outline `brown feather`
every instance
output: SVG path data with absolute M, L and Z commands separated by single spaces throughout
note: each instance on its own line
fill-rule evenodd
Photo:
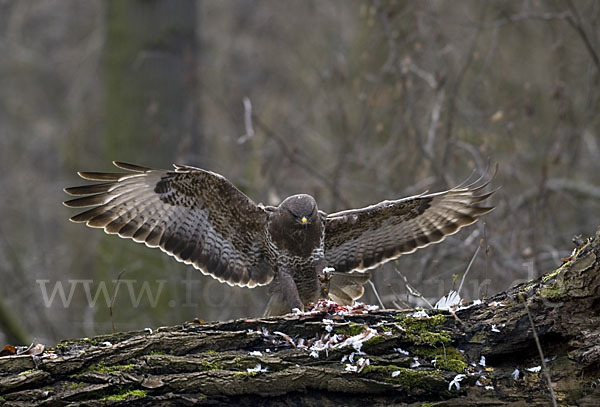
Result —
M 257 205 L 220 175 L 187 166 L 177 166 L 175 171 L 157 170 L 137 165 L 114 161 L 114 166 L 130 172 L 120 173 L 84 172 L 77 173 L 84 179 L 103 182 L 96 184 L 67 188 L 65 192 L 79 197 L 64 202 L 65 206 L 77 208 L 92 207 L 70 218 L 75 222 L 85 222 L 88 226 L 103 228 L 105 232 L 145 243 L 148 247 L 160 247 L 163 251 L 181 261 L 192 264 L 203 272 L 228 283 L 251 286 L 270 283 L 274 275 L 273 269 L 251 249 L 263 240 L 266 214 L 263 208 Z

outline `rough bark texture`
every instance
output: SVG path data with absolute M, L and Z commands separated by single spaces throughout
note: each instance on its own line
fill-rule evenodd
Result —
M 600 316 L 600 228 L 594 238 L 586 240 L 563 266 L 537 280 L 517 286 L 484 302 L 451 313 L 427 311 L 427 317 L 413 311 L 388 310 L 321 313 L 215 323 L 191 322 L 178 326 L 65 341 L 37 356 L 21 355 L 0 357 L 0 398 L 7 406 L 28 405 L 188 405 L 197 404 L 217 405 L 231 403 L 239 405 L 356 405 L 394 403 L 398 405 L 425 406 L 552 406 L 551 397 L 543 371 L 526 370 L 542 364 L 527 313 L 528 307 L 541 343 L 558 405 L 600 406 Z

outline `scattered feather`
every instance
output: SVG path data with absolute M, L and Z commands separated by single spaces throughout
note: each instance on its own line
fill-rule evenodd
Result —
M 420 310 L 412 313 L 408 314 L 408 316 L 416 318 L 429 318 L 429 316 L 424 310 Z
M 492 333 L 493 332 L 499 333 L 500 331 L 496 326 L 496 324 L 492 324 L 491 329 Z
M 369 327 L 365 327 L 365 330 L 361 333 L 357 335 L 348 338 L 343 342 L 334 345 L 332 348 L 342 348 L 348 346 L 352 346 L 356 351 L 360 352 L 363 343 L 379 335 L 378 334 L 377 331 Z
M 448 390 L 452 390 L 453 385 L 455 387 L 457 391 L 460 390 L 460 382 L 467 376 L 464 374 L 457 374 L 449 384 Z
M 258 372 L 266 372 L 268 371 L 268 367 L 262 368 L 261 364 L 259 363 L 253 368 L 247 368 L 247 372 L 249 373 Z
M 451 289 L 448 295 L 444 296 L 438 300 L 433 309 L 444 310 L 448 310 L 453 308 L 460 304 L 461 300 L 460 296 L 457 291 Z
M 250 354 L 248 355 L 253 356 L 262 356 L 262 353 L 259 351 L 252 351 L 248 353 Z
M 274 331 L 273 333 L 282 337 L 294 347 L 296 347 L 296 345 L 293 339 L 288 335 L 282 332 L 278 331 Z M 264 327 L 263 329 L 265 329 Z
M 527 368 L 526 370 L 532 373 L 536 373 L 541 371 L 541 366 L 534 366 L 536 367 Z
M 485 356 L 482 355 L 480 359 L 479 364 L 480 365 L 484 367 L 486 366 L 486 360 Z
M 520 372 L 518 368 L 514 368 L 516 369 L 513 371 L 511 375 L 514 380 L 518 380 L 520 375 Z
M 370 360 L 367 358 L 360 358 L 357 363 L 359 373 L 366 367 L 370 365 Z

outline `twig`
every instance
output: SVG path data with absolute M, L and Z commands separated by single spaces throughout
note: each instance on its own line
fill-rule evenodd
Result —
M 534 322 L 529 309 L 526 298 L 525 299 L 523 295 L 519 295 L 520 299 L 523 301 L 529 320 L 532 330 L 537 349 L 539 353 L 542 367 L 544 375 L 547 381 L 548 386 L 554 407 L 557 407 L 557 403 L 554 391 L 552 385 L 551 378 L 547 366 L 545 362 L 545 357 L 543 353 L 539 339 L 535 327 Z
M 461 281 L 457 290 L 457 292 L 460 297 L 460 292 L 463 286 L 466 277 L 470 270 L 479 251 L 481 246 L 481 240 L 479 244 L 468 265 L 466 270 L 463 275 Z
M 410 308 L 411 308 L 410 304 L 408 302 L 401 299 L 399 294 L 396 292 L 391 284 L 386 285 L 390 290 L 395 298 L 396 299 L 392 299 L 392 303 L 397 309 Z
M 272 139 L 277 143 L 281 150 L 290 162 L 303 169 L 314 177 L 319 180 L 330 189 L 335 198 L 346 207 L 350 207 L 352 206 L 342 195 L 337 185 L 335 185 L 329 177 L 324 175 L 319 172 L 312 166 L 299 157 L 299 152 L 289 147 L 282 137 L 273 131 L 257 116 L 253 115 L 254 122 L 258 128 L 260 128 L 266 136 Z
M 489 274 L 489 254 L 490 246 L 488 245 L 487 234 L 487 223 L 483 221 L 483 243 L 485 246 L 485 252 L 484 250 L 485 258 L 485 275 L 486 279 L 488 278 Z M 487 298 L 488 292 L 489 284 L 485 284 L 485 289 L 484 298 Z
M 577 10 L 575 6 L 571 0 L 568 0 L 568 4 L 571 11 L 570 15 L 568 16 L 567 21 L 575 30 L 579 35 L 583 41 L 585 46 L 589 53 L 595 65 L 597 70 L 600 71 L 600 59 L 598 55 L 594 49 L 585 31 L 582 26 L 581 19 Z
M 319 172 L 304 159 L 301 152 L 294 149 L 288 145 L 284 139 L 272 130 L 256 115 L 252 114 L 253 127 L 260 129 L 267 137 L 275 141 L 281 151 L 291 163 L 296 165 L 304 170 L 318 180 L 324 185 L 328 187 L 336 199 L 346 207 L 351 207 L 350 203 L 344 198 L 339 189 L 339 186 L 334 183 L 331 178 Z M 204 85 L 203 89 L 212 97 L 215 102 L 221 109 L 232 117 L 236 116 L 227 106 L 221 97 L 217 96 L 210 87 Z
M 371 280 L 367 280 L 370 285 L 378 301 L 379 305 L 381 309 L 385 309 L 385 307 L 378 293 L 374 284 Z
M 404 281 L 405 287 L 410 295 L 421 299 L 428 305 L 430 309 L 434 309 L 434 306 L 416 289 L 409 284 L 407 279 L 395 266 L 395 270 L 397 274 L 399 274 Z
M 244 112 L 244 121 L 246 133 L 238 139 L 238 144 L 242 144 L 254 137 L 255 132 L 254 132 L 252 120 L 252 105 L 250 100 L 247 96 L 243 98 Z

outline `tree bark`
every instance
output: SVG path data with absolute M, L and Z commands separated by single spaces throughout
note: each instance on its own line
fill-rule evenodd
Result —
M 0 393 L 6 406 L 153 405 L 231 404 L 244 405 L 341 405 L 389 404 L 412 406 L 552 406 L 552 397 L 545 377 L 549 375 L 558 405 L 600 406 L 600 316 L 600 228 L 594 237 L 586 240 L 560 268 L 533 281 L 516 286 L 485 301 L 473 303 L 453 311 L 373 310 L 360 306 L 345 312 L 323 303 L 311 314 L 294 314 L 278 317 L 210 323 L 195 321 L 175 326 L 65 341 L 37 355 L 16 355 L 0 357 Z M 546 361 L 544 369 L 534 336 L 534 326 Z

